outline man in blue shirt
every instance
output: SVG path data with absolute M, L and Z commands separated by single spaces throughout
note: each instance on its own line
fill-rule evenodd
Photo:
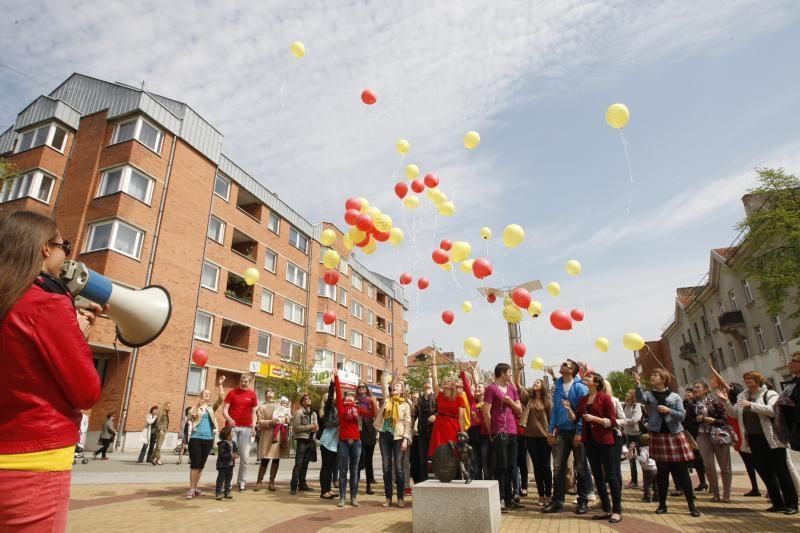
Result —
M 577 480 L 578 502 L 575 513 L 584 514 L 588 512 L 588 497 L 585 480 L 587 474 L 586 470 L 585 452 L 581 442 L 582 420 L 573 416 L 581 399 L 588 394 L 588 387 L 577 377 L 580 367 L 575 361 L 568 359 L 560 365 L 560 377 L 554 381 L 553 403 L 549 427 L 548 443 L 553 449 L 553 473 L 554 481 L 552 501 L 543 509 L 542 513 L 557 513 L 563 511 L 565 489 L 566 467 L 570 452 L 574 457 L 574 467 Z

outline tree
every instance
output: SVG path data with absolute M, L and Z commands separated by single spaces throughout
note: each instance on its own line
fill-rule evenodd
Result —
M 407 385 L 407 389 L 411 392 L 416 391 L 421 391 L 424 384 L 428 381 L 429 375 L 429 364 L 409 368 L 405 375 L 405 381 Z M 440 382 L 449 376 L 457 374 L 455 364 L 437 364 L 438 372 L 440 378 Z
M 758 283 L 758 291 L 764 299 L 770 314 L 776 316 L 781 315 L 788 304 L 793 310 L 789 318 L 800 317 L 800 216 L 800 179 L 782 169 L 756 168 L 760 185 L 749 190 L 750 194 L 763 199 L 760 208 L 754 210 L 737 224 L 737 228 L 747 232 L 742 244 L 742 257 L 737 267 L 743 276 Z M 800 336 L 800 326 L 793 332 L 793 336 Z
M 15 173 L 15 169 L 13 165 L 6 159 L 0 157 L 0 190 L 2 192 L 3 186 L 8 179 Z
M 287 381 L 289 385 L 286 390 L 292 404 L 298 403 L 303 394 L 308 394 L 311 399 L 312 404 L 316 405 L 321 397 L 321 392 L 311 385 L 315 375 L 313 369 L 313 360 L 310 362 L 305 352 L 301 352 L 297 357 L 295 361 L 291 361 L 287 363 L 290 370 Z
M 612 389 L 611 393 L 621 401 L 625 401 L 625 396 L 630 389 L 635 389 L 635 382 L 632 376 L 626 372 L 618 371 L 610 371 L 606 377 L 611 385 Z

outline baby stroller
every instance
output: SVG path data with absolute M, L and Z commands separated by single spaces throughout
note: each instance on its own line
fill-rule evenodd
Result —
M 80 426 L 79 441 L 75 447 L 73 462 L 73 466 L 79 459 L 82 464 L 87 464 L 89 461 L 84 452 L 86 438 L 88 427 L 88 415 L 83 414 Z

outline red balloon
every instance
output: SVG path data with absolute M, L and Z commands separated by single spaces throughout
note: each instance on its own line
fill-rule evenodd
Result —
M 553 326 L 557 329 L 566 331 L 567 330 L 571 330 L 573 326 L 572 320 L 569 315 L 565 312 L 560 310 L 556 310 L 551 313 L 550 317 L 550 321 Z
M 424 278 L 419 278 L 417 283 L 418 287 L 420 290 L 424 290 L 428 288 L 429 284 L 429 280 L 428 279 L 423 277 Z
M 386 242 L 390 237 L 391 236 L 389 232 L 383 232 L 376 230 L 374 230 L 373 235 L 375 239 L 376 240 L 380 242 Z
M 582 310 L 578 309 L 572 309 L 570 313 L 571 318 L 575 321 L 579 322 L 583 320 L 584 318 L 584 313 Z
M 339 272 L 335 269 L 331 269 L 326 271 L 323 277 L 324 280 L 327 285 L 336 285 L 340 278 Z
M 361 200 L 357 198 L 351 198 L 353 197 L 346 199 L 345 205 L 345 209 L 348 210 L 353 209 L 357 211 L 360 211 L 361 207 Z
M 452 248 L 452 244 L 450 240 L 445 239 L 443 240 L 442 240 L 440 244 L 440 248 L 443 250 L 448 251 Z
M 424 176 L 424 184 L 429 188 L 433 188 L 437 187 L 439 183 L 439 179 L 437 175 L 433 173 L 430 173 Z
M 368 105 L 372 105 L 376 103 L 377 99 L 376 95 L 373 91 L 369 89 L 365 89 L 361 94 L 361 99 L 364 104 Z
M 371 237 L 371 235 L 367 234 L 365 238 L 360 242 L 356 244 L 358 247 L 362 248 L 366 246 L 370 241 Z
M 493 303 L 495 302 L 497 298 L 495 294 L 493 293 L 489 293 L 487 296 L 487 300 L 489 303 Z
M 195 364 L 201 367 L 205 365 L 208 359 L 208 355 L 206 351 L 202 348 L 198 348 L 193 351 L 192 355 L 192 359 Z
M 416 179 L 411 182 L 411 189 L 416 193 L 421 193 L 424 191 L 425 187 L 424 183 L 421 181 L 417 179 Z
M 442 319 L 445 324 L 450 325 L 453 323 L 455 317 L 454 312 L 450 310 L 447 310 L 442 313 Z
M 433 260 L 436 264 L 444 264 L 449 261 L 449 257 L 446 251 L 442 249 L 438 249 L 433 252 L 432 256 Z
M 488 259 L 482 258 L 477 258 L 473 263 L 473 273 L 477 279 L 482 279 L 491 275 L 492 273 L 492 266 Z
M 407 195 L 408 191 L 408 185 L 404 182 L 398 182 L 395 186 L 394 190 L 396 195 L 401 199 L 402 199 Z
M 513 344 L 513 351 L 516 356 L 520 358 L 524 357 L 524 356 L 526 352 L 526 347 L 523 343 L 519 342 Z
M 372 217 L 366 214 L 361 214 L 357 217 L 355 225 L 358 229 L 363 232 L 369 231 L 373 226 Z
M 323 323 L 326 325 L 330 325 L 336 322 L 337 317 L 336 316 L 335 312 L 332 310 L 326 310 L 323 315 Z
M 531 302 L 531 297 L 529 292 L 525 289 L 520 287 L 516 289 L 512 292 L 512 300 L 519 308 L 527 310 Z
M 413 277 L 408 273 L 401 273 L 400 278 L 399 276 L 399 281 L 401 285 L 407 285 L 411 283 L 413 279 Z
M 360 211 L 353 209 L 349 209 L 345 212 L 344 219 L 347 224 L 352 226 L 356 225 L 357 220 L 360 215 Z

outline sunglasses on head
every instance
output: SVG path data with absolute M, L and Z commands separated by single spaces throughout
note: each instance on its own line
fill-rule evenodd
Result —
M 72 243 L 68 240 L 64 240 L 60 243 L 54 241 L 50 241 L 46 244 L 53 246 L 59 247 L 64 251 L 65 255 L 70 255 Z

